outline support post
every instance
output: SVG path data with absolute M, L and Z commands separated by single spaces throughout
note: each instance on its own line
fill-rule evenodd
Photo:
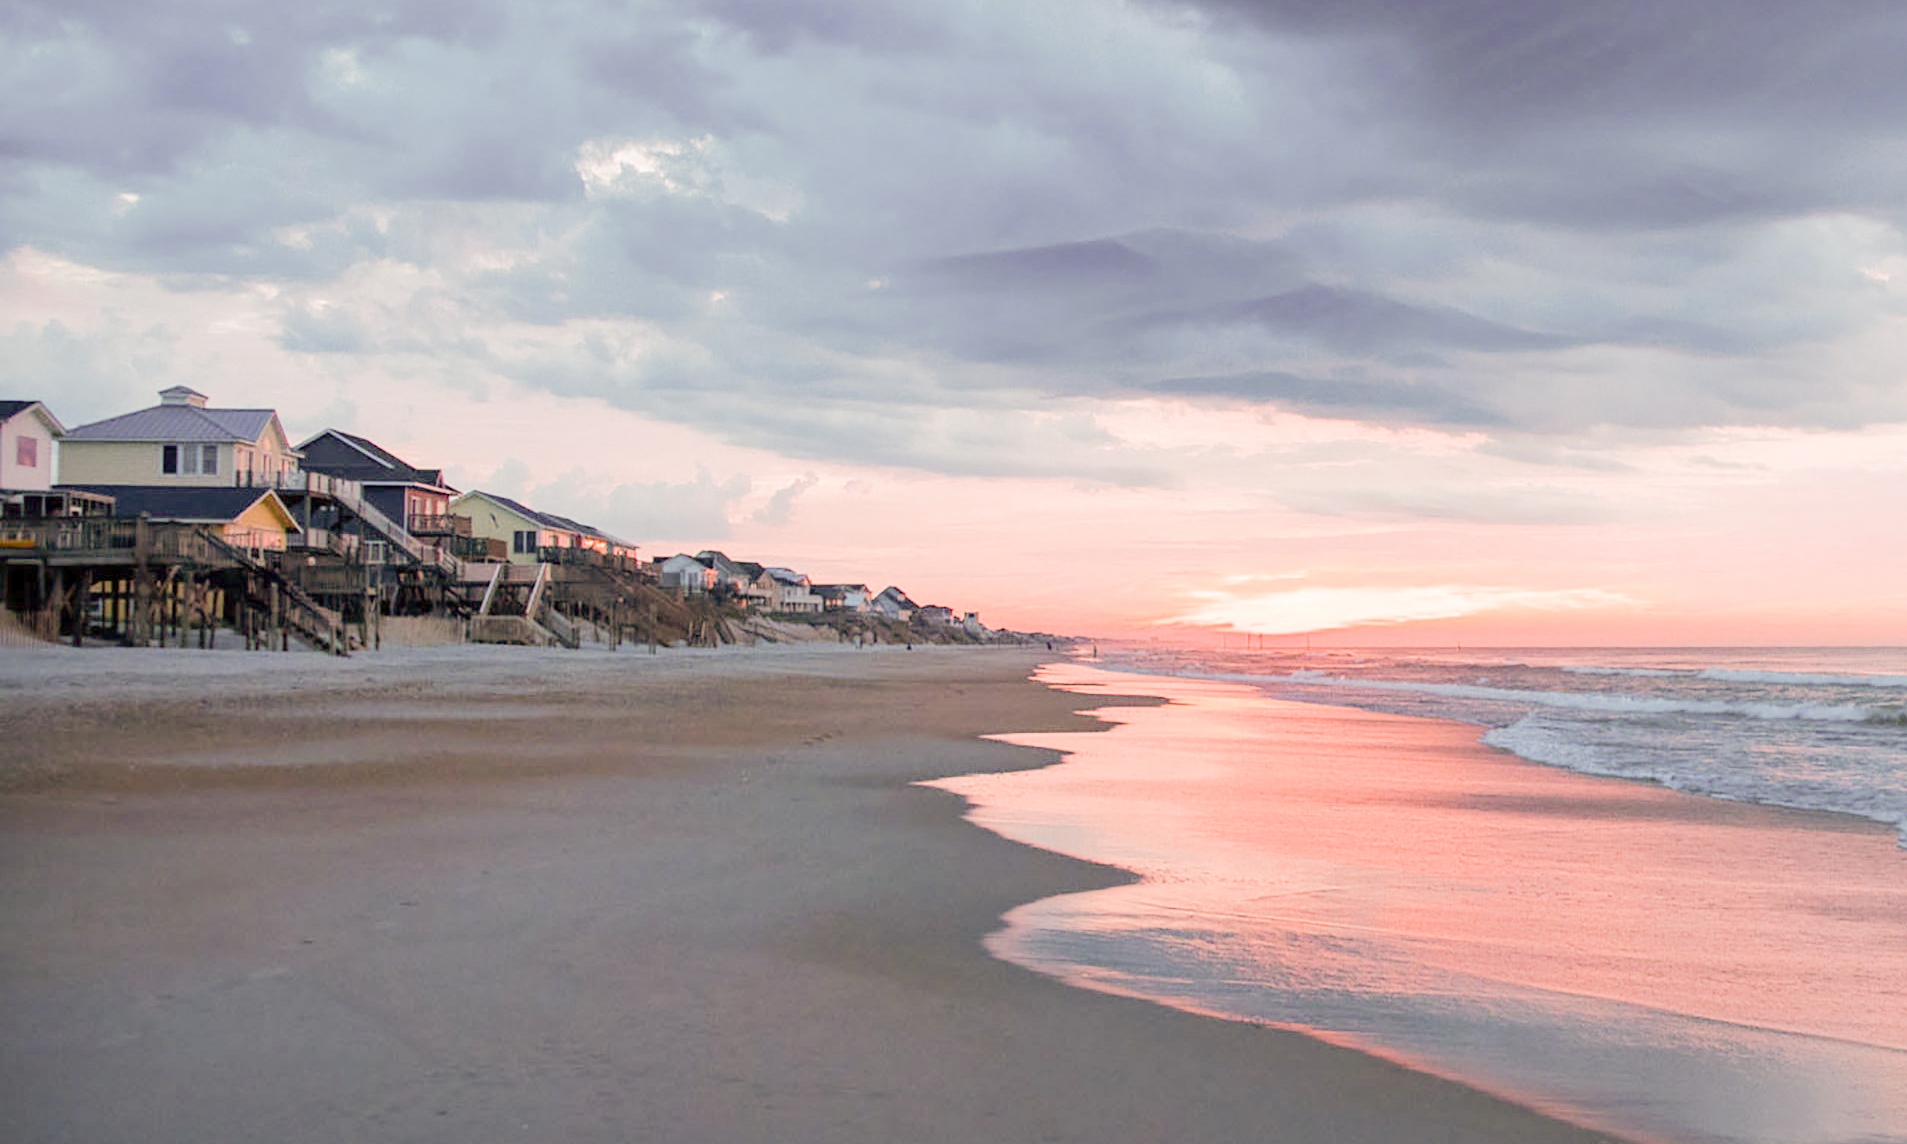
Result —
M 74 596 L 74 614 L 72 643 L 75 648 L 82 647 L 85 622 L 92 588 L 93 574 L 90 568 L 82 571 Z
M 153 605 L 150 560 L 151 539 L 149 514 L 141 513 L 135 522 L 134 569 L 132 613 L 127 642 L 140 647 L 150 646 L 150 613 Z

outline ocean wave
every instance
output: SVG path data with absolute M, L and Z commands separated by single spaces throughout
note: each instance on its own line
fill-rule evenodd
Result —
M 1623 714 L 1732 716 L 1766 720 L 1801 720 L 1843 722 L 1866 722 L 1877 714 L 1875 709 L 1857 704 L 1780 703 L 1637 696 L 1596 692 L 1563 692 L 1505 688 L 1467 684 L 1346 678 L 1313 671 L 1303 671 L 1284 676 L 1207 676 L 1239 682 L 1280 683 L 1437 695 L 1446 697 L 1531 704 L 1544 707 Z
M 1818 673 L 1706 668 L 1695 673 L 1698 678 L 1721 682 L 1830 686 L 1861 686 L 1883 688 L 1907 688 L 1907 676 L 1891 675 L 1826 674 Z
M 1684 670 L 1649 668 L 1631 668 L 1571 665 L 1560 668 L 1563 673 L 1593 676 L 1621 676 L 1647 678 L 1673 678 L 1694 675 L 1694 671 Z
M 1588 774 L 1654 782 L 1680 792 L 1727 800 L 1796 809 L 1850 814 L 1896 828 L 1898 846 L 1907 850 L 1907 802 L 1896 792 L 1824 786 L 1786 779 L 1749 768 L 1692 769 L 1671 757 L 1632 752 L 1612 753 L 1570 737 L 1568 729 L 1546 725 L 1536 713 L 1513 724 L 1485 732 L 1481 741 L 1533 762 Z

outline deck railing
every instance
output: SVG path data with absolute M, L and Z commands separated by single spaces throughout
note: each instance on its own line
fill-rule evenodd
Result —
M 92 555 L 130 556 L 138 554 L 140 521 L 105 518 L 10 522 L 0 534 L 0 554 L 12 554 L 82 558 Z M 146 556 L 159 561 L 181 560 L 208 566 L 232 566 L 236 552 L 255 553 L 283 546 L 281 536 L 248 531 L 230 542 L 214 544 L 212 533 L 204 526 L 170 522 L 146 523 Z M 256 556 L 246 555 L 244 561 L 255 562 Z
M 471 537 L 473 533 L 473 522 L 471 517 L 453 514 L 411 514 L 407 520 L 407 530 L 416 536 L 434 536 Z

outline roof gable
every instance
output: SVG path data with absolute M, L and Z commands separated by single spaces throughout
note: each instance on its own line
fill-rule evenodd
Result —
M 462 506 L 472 499 L 480 498 L 542 529 L 546 528 L 561 531 L 575 531 L 570 525 L 557 518 L 529 507 L 507 497 L 478 490 L 473 490 L 458 497 L 454 506 Z
M 0 400 L 0 425 L 11 421 L 16 418 L 30 413 L 40 420 L 49 434 L 55 437 L 65 437 L 67 430 L 43 403 L 35 400 Z

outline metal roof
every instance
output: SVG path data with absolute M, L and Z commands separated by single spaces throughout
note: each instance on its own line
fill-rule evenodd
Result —
M 268 409 L 205 409 L 184 405 L 159 405 L 75 428 L 67 434 L 66 440 L 72 441 L 257 442 L 276 417 L 275 411 Z
M 63 487 L 110 496 L 115 500 L 114 516 L 124 519 L 146 514 L 155 520 L 190 522 L 229 522 L 263 499 L 279 500 L 271 489 L 236 487 L 147 486 L 64 486 Z M 277 509 L 289 519 L 289 514 L 280 501 Z

